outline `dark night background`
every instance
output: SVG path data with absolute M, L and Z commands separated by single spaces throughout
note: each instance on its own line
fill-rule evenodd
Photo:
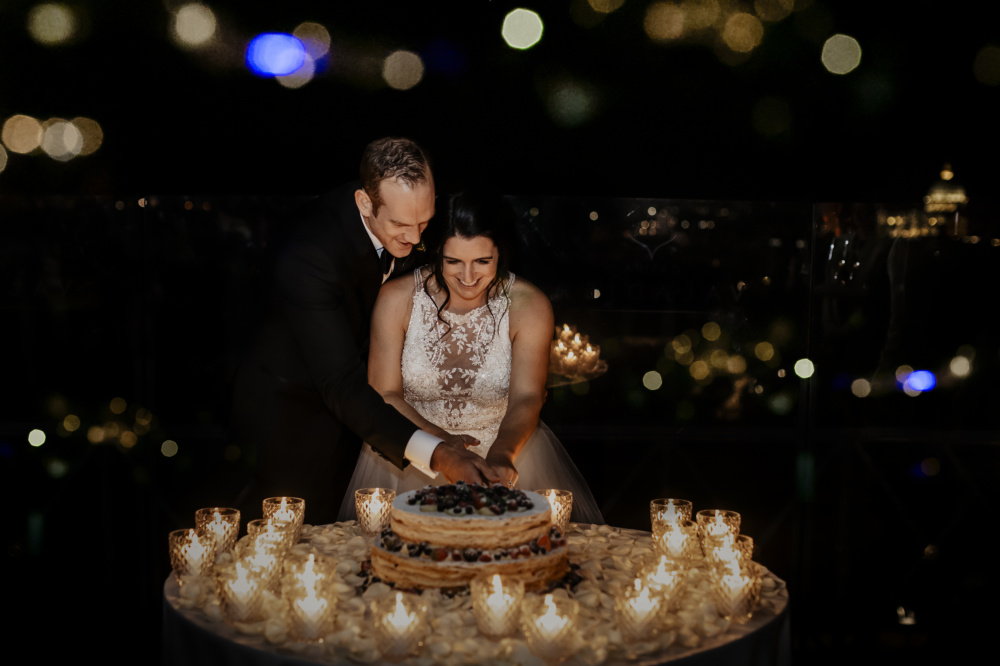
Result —
M 94 119 L 104 132 L 98 151 L 64 161 L 0 147 L 0 482 L 13 504 L 4 534 L 4 584 L 19 620 L 11 637 L 44 638 L 52 655 L 101 655 L 109 662 L 155 663 L 169 530 L 192 525 L 195 508 L 233 501 L 254 458 L 228 437 L 232 381 L 259 314 L 272 249 L 302 200 L 355 176 L 359 151 L 370 139 L 398 133 L 419 140 L 433 156 L 439 193 L 486 183 L 509 197 L 521 243 L 516 270 L 548 293 L 558 322 L 574 323 L 600 344 L 610 371 L 588 384 L 553 389 L 541 416 L 576 456 L 610 524 L 647 529 L 649 499 L 685 496 L 699 508 L 735 508 L 758 545 L 757 559 L 790 584 L 793 657 L 797 663 L 833 663 L 868 655 L 924 663 L 974 653 L 996 615 L 980 610 L 999 593 L 988 519 L 998 508 L 997 388 L 998 330 L 987 298 L 998 278 L 996 120 L 1000 115 L 1000 26 L 979 3 L 797 1 L 790 16 L 764 24 L 761 44 L 741 58 L 714 44 L 710 28 L 669 43 L 654 43 L 642 28 L 653 1 L 630 0 L 600 16 L 582 1 L 421 3 L 211 2 L 219 27 L 213 46 L 183 50 L 169 38 L 175 1 L 67 2 L 79 24 L 69 43 L 43 46 L 26 29 L 33 1 L 0 5 L 0 127 L 13 117 Z M 256 33 L 292 30 L 303 21 L 319 22 L 331 33 L 331 53 L 308 84 L 291 90 L 246 70 L 242 49 Z M 968 198 L 957 223 L 929 229 L 922 202 L 947 162 Z M 537 46 L 514 51 L 499 36 L 505 14 L 519 5 L 539 12 L 546 28 Z M 400 48 L 419 54 L 426 71 L 408 91 L 389 88 L 380 76 L 382 59 Z M 861 64 L 845 76 L 830 74 L 819 61 L 823 42 L 838 32 L 859 40 Z M 698 381 L 677 353 L 683 334 L 699 360 L 721 351 L 745 364 Z M 891 379 L 903 363 L 938 375 L 937 388 L 912 398 Z M 719 1 L 720 13 L 773 11 L 783 3 Z M 899 236 L 885 219 L 904 215 L 927 235 Z M 810 379 L 796 378 L 791 364 L 808 356 L 817 369 Z M 871 380 L 872 394 L 858 398 L 850 388 L 859 379 Z M 707 321 L 720 325 L 717 341 L 699 335 Z M 955 358 L 971 359 L 967 377 L 951 370 Z M 776 350 L 767 361 L 754 354 L 764 340 Z M 651 370 L 663 381 L 654 391 L 642 383 Z M 29 445 L 31 430 L 44 431 L 45 444 Z M 655 220 L 661 236 L 639 236 Z M 164 441 L 176 442 L 176 455 L 164 456 Z

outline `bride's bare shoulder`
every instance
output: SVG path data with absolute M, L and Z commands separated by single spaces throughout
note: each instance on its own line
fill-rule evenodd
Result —
M 536 314 L 547 313 L 551 317 L 551 305 L 546 295 L 535 285 L 518 275 L 510 289 L 511 309 L 512 316 L 519 312 Z

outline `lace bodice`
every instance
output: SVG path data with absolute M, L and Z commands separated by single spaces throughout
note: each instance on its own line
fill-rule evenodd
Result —
M 467 434 L 477 437 L 481 443 L 472 449 L 484 457 L 495 439 L 507 407 L 511 364 L 508 297 L 501 292 L 486 304 L 459 316 L 445 311 L 442 315 L 451 328 L 438 318 L 437 306 L 424 289 L 422 268 L 413 272 L 416 286 L 411 315 L 405 337 L 402 356 L 402 372 L 404 399 L 429 421 L 454 434 Z M 514 275 L 510 274 L 506 285 L 508 294 L 513 285 Z

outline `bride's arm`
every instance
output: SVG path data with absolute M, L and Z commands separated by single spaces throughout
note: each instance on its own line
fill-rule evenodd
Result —
M 486 459 L 503 472 L 505 479 L 516 481 L 517 476 L 514 461 L 527 440 L 537 426 L 541 408 L 544 402 L 550 346 L 554 328 L 554 320 L 550 303 L 547 298 L 538 288 L 519 278 L 511 298 L 510 325 L 512 341 L 512 362 L 507 411 L 500 425 L 497 437 Z
M 405 278 L 387 282 L 380 291 L 372 315 L 371 332 L 368 367 L 368 383 L 379 392 L 385 401 L 393 406 L 422 430 L 444 439 L 450 438 L 450 434 L 425 419 L 404 400 L 401 361 L 404 339 L 413 303 L 414 282 Z

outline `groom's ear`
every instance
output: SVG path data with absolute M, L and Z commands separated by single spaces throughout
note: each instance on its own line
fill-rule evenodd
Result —
M 367 192 L 363 189 L 359 188 L 354 192 L 356 205 L 363 216 L 368 217 L 372 216 L 372 202 Z

